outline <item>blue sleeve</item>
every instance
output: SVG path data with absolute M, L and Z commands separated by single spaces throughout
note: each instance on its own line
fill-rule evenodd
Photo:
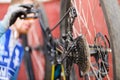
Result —
M 0 37 L 4 34 L 6 30 L 1 23 L 0 21 Z

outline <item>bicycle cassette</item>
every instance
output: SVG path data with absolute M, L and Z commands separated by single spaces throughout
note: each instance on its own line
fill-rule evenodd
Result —
M 83 73 L 81 74 L 84 75 L 89 71 L 90 67 L 90 52 L 88 44 L 85 38 L 83 37 L 85 36 L 80 36 L 76 38 L 75 41 L 75 48 L 73 54 L 75 54 L 74 59 L 74 63 L 75 63 L 79 66 L 79 70 Z

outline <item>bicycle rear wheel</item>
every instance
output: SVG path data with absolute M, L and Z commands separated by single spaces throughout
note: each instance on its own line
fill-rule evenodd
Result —
M 70 7 L 74 7 L 75 8 L 77 13 L 77 17 L 73 25 L 68 25 L 70 24 L 69 13 L 61 23 L 60 25 L 61 37 L 61 38 L 69 33 L 70 33 L 73 35 L 73 39 L 75 39 L 79 37 L 81 35 L 85 37 L 88 44 L 89 44 L 89 48 L 91 46 L 93 47 L 94 45 L 94 51 L 95 49 L 98 51 L 97 54 L 91 54 L 91 49 L 89 54 L 91 55 L 90 60 L 90 68 L 86 75 L 81 77 L 80 76 L 76 70 L 77 79 L 82 78 L 83 78 L 87 80 L 90 79 L 94 80 L 95 79 L 106 80 L 106 79 L 110 80 L 110 79 L 114 80 L 119 80 L 120 78 L 118 75 L 120 72 L 119 68 L 120 64 L 119 60 L 118 62 L 118 57 L 120 56 L 118 47 L 119 46 L 115 43 L 120 41 L 117 36 L 120 36 L 118 33 L 118 25 L 120 21 L 119 20 L 120 19 L 118 14 L 119 12 L 119 7 L 117 3 L 117 1 L 113 0 L 109 1 L 109 0 L 106 1 L 102 0 L 94 0 L 61 0 L 61 15 L 59 16 L 63 17 L 64 14 L 68 11 Z M 111 42 L 112 53 L 108 51 L 107 53 L 100 50 L 103 48 L 107 50 L 108 49 Z M 118 19 L 118 21 L 112 20 L 115 16 L 117 20 Z M 114 11 L 113 7 L 114 8 L 116 9 L 115 14 L 113 13 Z M 98 57 L 95 56 L 102 56 L 102 58 Z M 115 63 L 115 64 L 113 67 L 113 63 Z M 115 3 L 113 6 L 112 3 Z M 110 39 L 110 43 L 109 42 L 109 37 Z M 112 12 L 108 12 L 112 10 Z M 104 15 L 103 13 L 104 10 Z M 114 17 L 112 17 L 113 15 Z M 105 21 L 106 19 L 106 23 Z M 79 66 L 81 66 L 80 64 Z M 109 72 L 108 70 L 109 68 Z M 105 64 L 106 63 L 108 64 Z M 106 75 L 103 75 L 104 74 Z

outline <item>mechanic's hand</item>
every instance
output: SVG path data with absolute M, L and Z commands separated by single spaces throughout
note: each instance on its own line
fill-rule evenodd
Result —
M 21 17 L 23 18 L 26 17 L 27 13 L 27 11 L 26 13 L 27 9 L 33 8 L 32 7 L 31 5 L 25 5 L 15 4 L 17 5 L 13 5 L 8 8 L 8 10 L 1 23 L 2 23 L 3 27 L 6 29 L 13 24 L 14 24 L 14 23 L 17 19 L 18 17 L 22 18 Z

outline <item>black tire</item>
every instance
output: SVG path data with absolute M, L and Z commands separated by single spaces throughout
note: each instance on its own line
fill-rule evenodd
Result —
M 120 8 L 118 3 L 117 0 L 101 0 L 99 1 L 101 2 L 94 0 L 98 3 L 93 10 L 95 12 L 94 10 L 99 6 L 100 8 L 98 9 L 101 9 L 101 12 L 104 13 L 104 17 L 106 21 L 107 27 L 107 29 L 105 25 L 106 31 L 108 30 L 107 34 L 106 32 L 105 34 L 104 32 L 99 30 L 96 32 L 95 33 L 95 34 L 99 32 L 103 32 L 104 35 L 107 35 L 108 39 L 110 36 L 110 41 L 112 52 L 113 53 L 109 55 L 112 55 L 112 63 L 110 63 L 110 67 L 113 63 L 114 64 L 112 68 L 110 70 L 112 69 L 114 71 L 112 72 L 111 70 L 112 75 L 114 75 L 114 78 L 110 76 L 110 79 L 115 80 L 120 80 L 120 75 L 119 77 L 120 71 L 120 67 L 119 69 L 120 63 L 119 58 L 120 56 L 119 51 L 120 53 L 119 45 L 120 39 L 119 41 L 120 33 L 119 35 L 120 26 L 119 28 L 120 21 L 120 17 L 119 12 L 120 14 L 120 9 L 118 8 Z M 61 22 L 60 27 L 61 34 L 61 38 L 65 35 L 70 31 L 70 28 L 67 26 L 69 26 L 68 23 L 68 19 L 66 19 L 70 16 L 67 15 L 63 21 Z M 68 10 L 72 5 L 71 2 L 72 0 L 65 0 L 61 0 L 61 11 L 60 15 L 61 13 L 60 17 L 64 17 L 63 16 Z M 90 41 L 87 42 L 90 44 L 92 43 L 93 45 L 95 36 L 94 34 L 90 43 Z M 81 2 L 84 1 L 82 2 L 86 1 L 86 2 L 90 0 L 80 0 L 79 2 L 77 0 L 73 0 L 74 1 L 76 1 L 76 3 L 80 5 L 79 3 L 81 1 Z M 80 33 L 82 33 L 82 35 L 86 35 L 86 32 L 85 31 Z M 97 28 L 99 27 L 95 26 L 93 27 Z M 98 22 L 99 23 L 100 23 L 99 19 Z M 74 35 L 73 31 L 72 33 Z M 109 40 L 108 43 L 109 45 Z M 74 30 L 71 30 L 72 31 Z
M 21 38 L 22 36 L 23 44 L 22 42 L 24 49 L 24 57 L 23 57 L 26 69 L 27 73 L 28 80 L 34 80 L 35 78 L 33 67 L 32 61 L 31 54 L 32 53 L 30 48 L 28 44 L 27 35 L 22 35 Z
M 118 2 L 118 0 L 100 0 L 101 2 L 101 4 L 104 14 L 107 25 L 110 38 L 111 45 L 113 56 L 112 54 L 113 58 L 113 62 L 114 66 L 113 64 L 114 76 L 114 80 L 120 80 L 120 75 L 119 77 L 120 71 L 120 67 L 119 69 L 120 65 L 120 61 L 119 60 L 120 56 L 119 52 L 120 52 L 119 46 L 120 48 L 119 42 L 120 44 L 120 37 L 119 39 L 120 35 L 119 33 L 120 27 L 119 28 L 120 22 L 120 13 L 119 15 L 120 11 L 120 6 Z
M 44 8 L 44 5 L 41 3 L 39 8 L 38 8 L 40 12 L 39 13 L 39 22 L 42 30 L 40 31 L 42 31 L 42 35 L 43 43 L 42 48 L 45 58 L 45 73 L 44 80 L 50 80 L 51 76 L 52 65 L 49 58 L 47 51 L 47 49 L 45 45 L 46 45 L 46 39 L 48 36 L 46 34 L 46 29 L 50 28 L 49 27 L 47 15 Z

